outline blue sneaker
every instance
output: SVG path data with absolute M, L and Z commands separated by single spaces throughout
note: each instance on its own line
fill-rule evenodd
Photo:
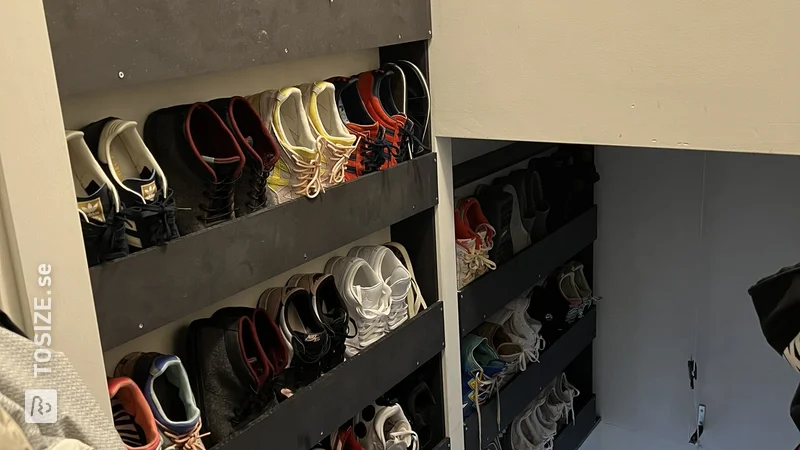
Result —
M 135 352 L 124 357 L 117 365 L 114 371 L 114 377 L 126 376 L 134 380 L 144 395 L 162 434 L 165 445 L 172 444 L 176 450 L 206 450 L 202 441 L 200 411 L 196 404 L 187 374 L 178 356 L 150 352 L 146 353 Z

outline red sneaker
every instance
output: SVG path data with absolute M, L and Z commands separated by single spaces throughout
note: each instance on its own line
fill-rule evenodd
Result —
M 392 145 L 392 153 L 387 156 L 386 168 L 408 159 L 409 152 L 407 135 L 409 134 L 412 125 L 405 115 L 399 114 L 389 115 L 380 98 L 381 83 L 388 83 L 392 73 L 384 70 L 375 70 L 358 74 L 358 91 L 366 109 L 374 120 L 385 128 L 387 141 Z
M 458 286 L 459 290 L 487 271 L 496 269 L 496 264 L 489 259 L 488 253 L 493 246 L 493 238 L 495 234 L 495 230 L 488 222 L 482 211 L 479 203 L 473 196 L 459 200 L 455 212 L 455 226 Z
M 353 430 L 353 426 L 343 426 L 335 432 L 330 435 L 331 450 L 364 450 L 363 446 L 358 441 Z
M 161 437 L 151 410 L 140 389 L 130 378 L 124 377 L 108 379 L 108 387 L 112 408 L 114 424 L 127 450 L 156 450 L 161 448 Z

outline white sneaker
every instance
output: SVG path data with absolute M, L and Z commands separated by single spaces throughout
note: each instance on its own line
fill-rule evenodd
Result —
M 346 354 L 351 357 L 363 349 L 377 341 L 388 332 L 388 317 L 390 310 L 391 289 L 364 259 L 355 257 L 334 257 L 325 265 L 325 272 L 333 274 L 339 292 L 344 299 L 350 316 L 358 329 L 355 337 L 346 339 Z
M 247 98 L 258 112 L 262 119 L 270 128 L 281 148 L 280 158 L 268 180 L 268 186 L 275 194 L 279 204 L 301 197 L 314 198 L 324 191 L 321 179 L 321 149 L 324 140 L 314 136 L 306 114 L 301 91 L 293 86 L 276 91 L 270 90 Z
M 523 424 L 523 430 L 533 445 L 532 448 L 538 450 L 551 450 L 553 447 L 554 439 L 557 433 L 557 427 L 556 422 L 552 422 L 547 419 L 543 413 L 543 409 L 547 399 L 541 396 L 537 399 L 534 407 L 527 416 Z
M 404 246 L 395 242 L 389 242 L 383 245 L 390 249 L 406 268 L 411 276 L 411 289 L 407 297 L 408 309 L 408 314 L 410 318 L 416 316 L 418 313 L 427 308 L 427 306 L 415 277 L 411 259 Z
M 512 450 L 530 450 L 534 448 L 533 443 L 528 439 L 523 431 L 523 427 L 527 427 L 527 422 L 528 416 L 531 412 L 531 410 L 526 410 L 513 419 L 510 431 L 511 435 L 511 444 Z
M 575 386 L 571 385 L 567 379 L 566 374 L 562 373 L 556 380 L 553 387 L 552 399 L 557 400 L 563 404 L 563 410 L 564 414 L 563 418 L 565 418 L 567 423 L 569 423 L 571 414 L 573 423 L 575 421 L 574 398 L 580 395 L 580 391 Z
M 408 307 L 408 297 L 411 291 L 412 279 L 410 273 L 389 248 L 382 246 L 356 246 L 349 251 L 348 256 L 359 257 L 367 261 L 374 271 L 379 274 L 391 289 L 391 301 L 388 322 L 389 330 L 394 330 L 409 318 Z
M 419 440 L 416 432 L 413 431 L 400 405 L 378 407 L 372 425 L 367 430 L 367 435 L 360 441 L 366 450 L 418 450 L 419 446 Z
M 321 180 L 323 187 L 327 188 L 344 182 L 348 161 L 358 145 L 357 138 L 345 126 L 340 116 L 335 97 L 335 88 L 333 84 L 325 81 L 319 81 L 298 86 L 302 93 L 303 101 L 312 132 L 316 139 L 322 139 L 321 152 Z

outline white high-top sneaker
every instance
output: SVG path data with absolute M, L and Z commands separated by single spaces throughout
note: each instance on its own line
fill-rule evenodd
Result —
M 576 397 L 580 395 L 580 392 L 575 386 L 571 385 L 567 379 L 566 374 L 563 373 L 554 381 L 551 399 L 561 402 L 563 410 L 563 416 L 568 424 L 570 421 L 570 415 L 573 422 L 575 421 L 574 400 Z
M 303 103 L 302 94 L 298 88 L 288 87 L 277 91 L 271 90 L 247 98 L 258 112 L 262 119 L 274 135 L 281 148 L 280 158 L 268 180 L 268 186 L 274 192 L 279 203 L 302 197 L 314 198 L 324 191 L 321 179 L 321 149 L 323 145 L 322 139 L 317 139 L 312 132 Z
M 357 148 L 357 137 L 346 128 L 340 116 L 335 97 L 335 88 L 333 84 L 325 81 L 305 84 L 299 87 L 303 96 L 303 102 L 311 129 L 316 139 L 321 140 L 321 181 L 323 186 L 327 188 L 344 182 L 348 159 Z
M 355 337 L 346 339 L 346 355 L 352 356 L 378 340 L 388 332 L 388 317 L 390 310 L 391 289 L 364 259 L 355 257 L 334 257 L 326 263 L 325 272 L 333 274 L 338 291 L 344 299 L 348 309 L 348 313 L 355 323 L 357 330 Z
M 388 317 L 388 324 L 389 330 L 394 330 L 408 319 L 408 296 L 410 292 L 412 281 L 410 273 L 389 248 L 382 246 L 358 246 L 352 248 L 347 255 L 362 258 L 368 262 L 375 272 L 379 274 L 391 289 L 391 298 L 390 311 Z
M 544 412 L 543 408 L 546 403 L 546 398 L 540 396 L 537 400 L 533 409 L 524 422 L 523 432 L 527 432 L 526 434 L 533 445 L 532 449 L 539 450 L 552 450 L 554 439 L 557 433 L 557 423 L 549 420 Z
M 511 444 L 512 450 L 529 450 L 535 447 L 526 436 L 523 430 L 523 426 L 527 427 L 527 420 L 532 411 L 530 410 L 526 410 L 515 418 L 512 423 L 510 431 L 511 433 Z
M 372 426 L 368 428 L 366 436 L 360 441 L 366 450 L 418 450 L 419 446 L 419 440 L 416 432 L 413 431 L 400 405 L 378 407 Z

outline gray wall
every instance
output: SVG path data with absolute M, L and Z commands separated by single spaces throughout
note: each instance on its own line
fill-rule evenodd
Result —
M 596 158 L 602 179 L 595 194 L 599 208 L 599 239 L 596 246 L 596 290 L 606 298 L 599 309 L 599 333 L 595 349 L 596 386 L 603 423 L 585 446 L 584 450 L 673 450 L 694 448 L 686 443 L 693 423 L 695 398 L 688 386 L 686 360 L 694 353 L 699 363 L 699 382 L 696 401 L 708 405 L 707 429 L 701 442 L 703 448 L 723 450 L 788 449 L 800 442 L 800 435 L 788 417 L 788 404 L 800 378 L 764 341 L 746 289 L 759 278 L 800 260 L 800 158 L 782 156 L 599 147 Z

